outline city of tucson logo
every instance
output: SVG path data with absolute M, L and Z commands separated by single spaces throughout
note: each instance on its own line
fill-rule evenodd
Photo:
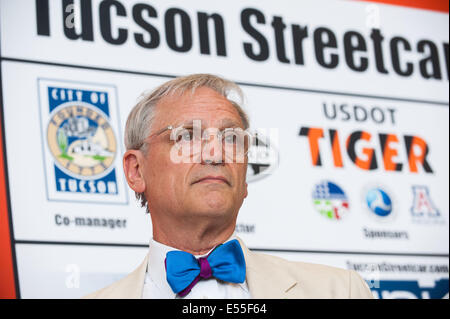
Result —
M 59 200 L 104 201 L 123 202 L 124 192 L 120 176 L 117 172 L 117 168 L 119 152 L 116 134 L 117 130 L 117 113 L 114 92 L 115 88 L 71 83 L 40 80 L 41 111 L 43 126 L 43 137 L 46 147 L 46 154 L 50 156 L 46 160 L 46 174 L 49 199 Z

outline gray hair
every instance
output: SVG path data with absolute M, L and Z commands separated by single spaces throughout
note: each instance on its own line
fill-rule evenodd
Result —
M 172 96 L 176 94 L 180 96 L 190 90 L 193 95 L 196 89 L 204 87 L 210 88 L 223 96 L 230 101 L 237 111 L 244 125 L 244 130 L 249 129 L 249 119 L 247 115 L 240 105 L 243 101 L 243 93 L 239 86 L 233 82 L 211 74 L 194 74 L 189 76 L 178 77 L 163 84 L 148 93 L 144 93 L 133 108 L 129 115 L 126 123 L 124 141 L 127 150 L 141 150 L 145 155 L 148 150 L 148 145 L 144 142 L 150 133 L 155 114 L 157 104 L 165 97 Z M 147 206 L 147 200 L 144 193 L 135 193 L 137 198 L 140 202 L 142 207 Z M 234 101 L 237 97 L 238 101 Z

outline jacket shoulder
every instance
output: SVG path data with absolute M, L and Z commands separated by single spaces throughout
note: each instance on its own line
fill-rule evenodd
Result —
M 294 261 L 290 261 L 283 258 L 262 253 L 258 253 L 252 252 L 252 258 L 262 267 L 266 268 L 267 273 L 273 272 L 273 269 L 279 269 L 283 275 L 293 277 L 298 283 L 298 287 L 302 292 L 302 296 L 309 298 L 354 298 L 358 299 L 373 298 L 372 294 L 366 283 L 359 274 L 354 271 L 320 264 Z
M 121 290 L 121 286 L 128 280 L 129 275 L 113 283 L 108 286 L 98 290 L 83 297 L 81 298 L 84 299 L 114 299 Z
M 83 299 L 137 299 L 141 298 L 144 282 L 145 275 L 147 267 L 148 255 L 147 255 L 143 262 L 135 270 L 125 277 L 117 281 L 106 287 L 96 291 L 83 297 Z

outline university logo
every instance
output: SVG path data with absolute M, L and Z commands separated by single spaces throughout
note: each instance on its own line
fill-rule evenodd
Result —
M 438 221 L 441 219 L 441 215 L 439 211 L 435 206 L 431 199 L 429 192 L 428 187 L 424 186 L 420 186 L 416 185 L 417 186 L 412 186 L 413 196 L 413 203 L 411 209 L 411 215 L 415 221 Z
M 343 190 L 337 184 L 327 181 L 323 181 L 315 186 L 313 192 L 313 203 L 316 210 L 323 216 L 329 219 L 334 220 L 340 220 L 348 213 L 349 209 L 349 202 L 348 198 Z
M 126 203 L 127 199 L 122 174 L 118 174 L 117 169 L 121 163 L 117 132 L 119 132 L 115 87 L 57 81 L 43 80 L 39 79 L 39 87 L 42 131 L 47 182 L 48 200 L 89 201 L 120 203 Z
M 364 201 L 367 208 L 372 215 L 380 219 L 386 219 L 392 216 L 393 210 L 393 201 L 391 197 L 385 189 L 380 187 L 372 187 L 365 192 Z

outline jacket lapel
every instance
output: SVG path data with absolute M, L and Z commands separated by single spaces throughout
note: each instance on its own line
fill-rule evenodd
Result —
M 259 299 L 273 299 L 296 298 L 295 296 L 299 285 L 295 278 L 288 274 L 269 258 L 261 254 L 256 254 L 252 252 L 245 246 L 240 238 L 238 238 L 239 241 L 243 250 L 246 263 L 246 277 L 252 298 Z
M 142 297 L 143 288 L 148 261 L 148 253 L 144 260 L 140 265 L 140 266 L 127 276 L 112 286 L 110 294 L 111 297 L 117 299 L 141 299 Z

